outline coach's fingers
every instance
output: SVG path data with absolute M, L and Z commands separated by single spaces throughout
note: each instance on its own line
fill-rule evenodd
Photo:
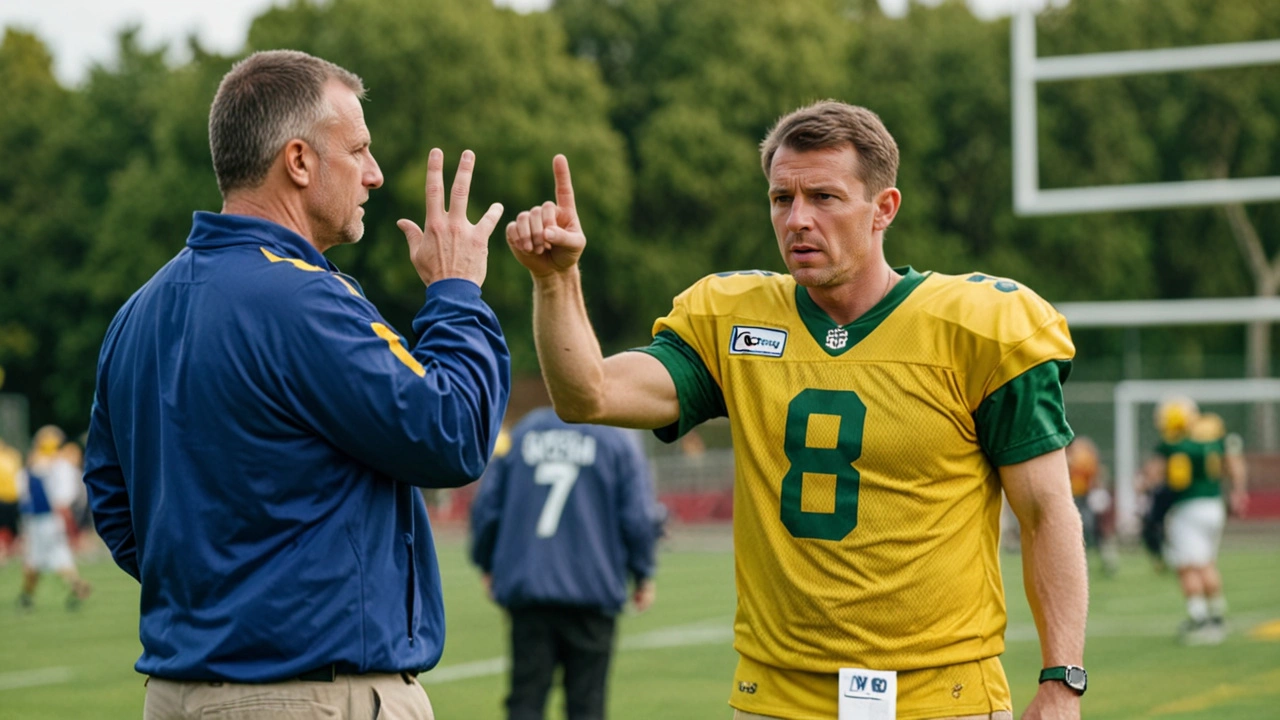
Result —
M 452 188 L 448 214 L 453 218 L 459 218 L 465 222 L 470 186 L 474 167 L 475 155 L 471 150 L 464 150 L 460 159 Z
M 427 168 L 427 175 L 425 189 L 426 212 L 429 223 L 431 218 L 442 218 L 445 213 L 444 207 L 443 164 L 444 158 L 442 150 L 434 147 L 429 153 Z
M 421 242 L 424 235 L 423 231 L 414 221 L 402 218 L 395 223 L 399 229 L 403 232 L 408 243 L 411 249 Z
M 493 203 L 475 226 L 485 239 L 489 238 L 496 227 L 505 209 L 501 203 Z

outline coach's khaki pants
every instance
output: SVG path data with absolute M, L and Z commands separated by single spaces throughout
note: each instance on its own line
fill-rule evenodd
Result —
M 966 715 L 962 717 L 941 717 L 937 720 L 1014 720 L 1014 714 L 1006 710 L 998 710 L 990 715 Z M 733 711 L 733 720 L 781 720 L 776 717 L 770 717 L 767 715 L 755 715 L 754 712 L 742 712 L 740 709 Z
M 367 675 L 340 675 L 332 682 L 316 682 L 295 680 L 266 684 L 217 683 L 193 681 L 173 681 L 152 677 L 148 679 L 144 715 L 144 720 L 435 720 L 431 704 L 422 686 L 408 674 L 371 674 Z

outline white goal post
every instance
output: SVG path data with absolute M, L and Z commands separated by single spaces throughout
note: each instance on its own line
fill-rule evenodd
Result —
M 1126 535 L 1137 531 L 1137 494 L 1135 481 L 1139 467 L 1138 458 L 1142 449 L 1138 447 L 1138 406 L 1143 403 L 1155 403 L 1167 396 L 1175 394 L 1190 397 L 1198 402 L 1257 402 L 1280 401 L 1280 380 L 1259 378 L 1213 380 L 1199 379 L 1173 380 L 1121 380 L 1113 388 L 1115 423 L 1115 494 L 1117 530 Z M 1231 324 L 1258 322 L 1280 322 L 1280 298 L 1221 298 L 1203 299 L 1061 303 L 1056 306 L 1072 328 L 1124 327 Z
M 1030 3 L 1023 0 L 1011 21 L 1012 107 L 1014 208 L 1018 215 L 1050 215 L 1256 202 L 1280 200 L 1280 176 L 1050 189 L 1039 188 L 1036 83 L 1107 77 L 1280 64 L 1280 39 L 1177 48 L 1037 58 L 1034 14 Z

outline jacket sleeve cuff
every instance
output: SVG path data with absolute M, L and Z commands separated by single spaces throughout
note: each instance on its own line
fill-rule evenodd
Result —
M 479 298 L 481 294 L 480 286 L 469 280 L 458 278 L 448 278 L 432 282 L 426 289 L 426 297 L 428 301 L 436 297 L 454 297 L 459 298 L 470 297 Z

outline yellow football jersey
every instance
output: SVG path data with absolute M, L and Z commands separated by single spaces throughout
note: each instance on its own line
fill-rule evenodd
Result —
M 1001 489 L 996 467 L 1021 462 L 1066 445 L 1073 437 L 1063 415 L 1060 386 L 1074 352 L 1063 317 L 1033 292 L 1011 281 L 982 275 L 948 276 L 903 269 L 903 279 L 871 310 L 849 326 L 837 326 L 788 275 L 754 272 L 707 276 L 675 299 L 672 313 L 654 323 L 655 343 L 644 350 L 663 360 L 680 390 L 681 420 L 658 434 L 668 442 L 710 416 L 729 416 L 735 449 L 734 534 L 738 603 L 734 642 L 745 667 L 767 666 L 768 683 L 740 676 L 730 704 L 751 712 L 775 715 L 780 709 L 810 717 L 835 717 L 836 688 L 808 691 L 807 673 L 834 674 L 842 667 L 908 671 L 990 659 L 1002 653 L 1006 614 L 997 553 Z M 911 700 L 899 697 L 900 718 L 911 716 Z

